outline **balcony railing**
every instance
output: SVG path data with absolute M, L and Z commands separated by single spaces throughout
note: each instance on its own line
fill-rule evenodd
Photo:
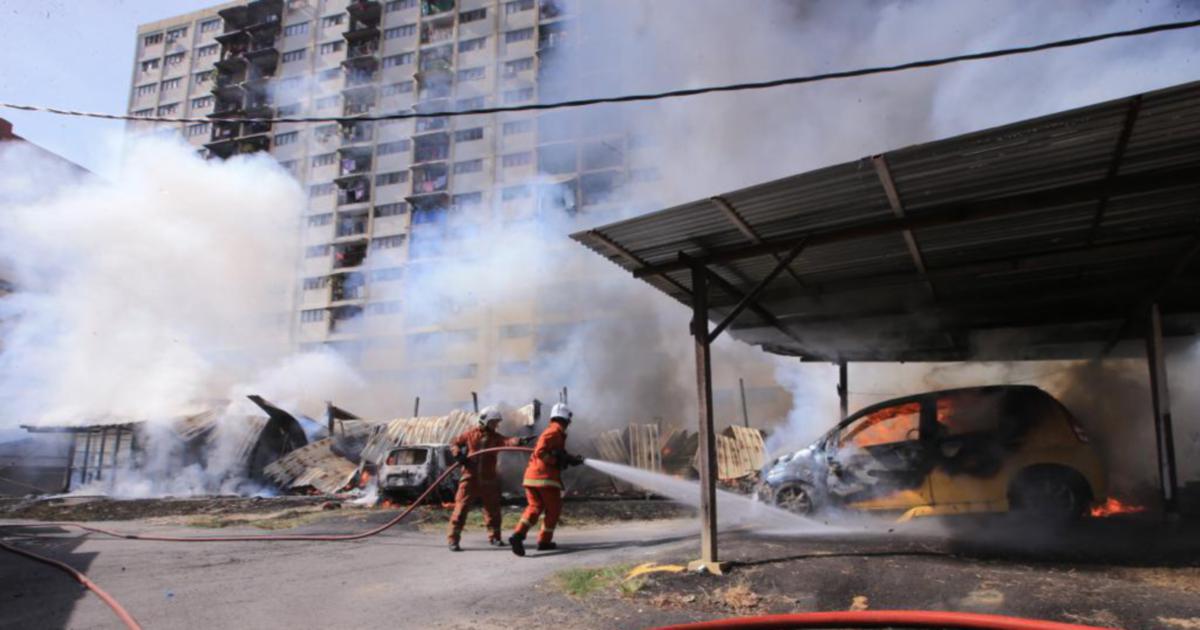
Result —
M 414 152 L 414 162 L 440 161 L 448 159 L 449 155 L 449 144 L 445 145 L 425 146 L 418 146 Z

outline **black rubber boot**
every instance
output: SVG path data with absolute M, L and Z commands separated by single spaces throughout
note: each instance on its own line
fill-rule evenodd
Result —
M 513 553 L 518 556 L 521 557 L 525 556 L 525 551 L 524 542 L 525 536 L 522 534 L 514 534 L 507 539 Z
M 456 542 L 448 542 L 448 549 L 453 552 L 458 552 L 463 551 L 459 543 L 455 541 Z
M 498 538 L 493 538 L 489 539 L 489 545 L 496 547 L 505 547 L 506 545 L 502 538 L 496 537 Z
M 555 550 L 558 548 L 556 543 L 552 541 L 548 542 L 539 542 L 537 545 L 537 551 L 543 551 Z

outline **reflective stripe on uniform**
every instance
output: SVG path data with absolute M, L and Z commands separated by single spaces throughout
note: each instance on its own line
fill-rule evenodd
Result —
M 523 481 L 523 486 L 528 487 L 553 487 L 562 489 L 562 485 L 559 481 L 548 479 L 541 479 L 525 478 Z

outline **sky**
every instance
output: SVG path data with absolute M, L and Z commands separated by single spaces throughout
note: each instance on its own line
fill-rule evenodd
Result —
M 214 0 L 0 0 L 0 101 L 110 113 L 125 113 L 138 25 L 215 5 Z M 14 124 L 14 133 L 103 175 L 109 167 L 105 158 L 125 125 L 121 122 L 66 117 L 49 114 L 0 109 L 0 115 Z

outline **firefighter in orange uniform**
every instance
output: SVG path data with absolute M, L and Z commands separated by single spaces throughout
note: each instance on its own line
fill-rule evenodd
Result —
M 500 547 L 505 546 L 501 535 L 500 486 L 497 470 L 498 453 L 488 453 L 474 457 L 469 457 L 478 451 L 489 448 L 526 444 L 534 438 L 505 437 L 495 430 L 503 418 L 497 407 L 488 407 L 480 412 L 478 427 L 467 430 L 452 441 L 452 453 L 462 465 L 462 472 L 455 498 L 455 506 L 449 523 L 448 546 L 451 551 L 461 551 L 460 542 L 461 533 L 471 506 L 477 499 L 482 502 L 484 513 L 484 524 L 489 533 L 489 544 Z
M 561 471 L 569 466 L 583 464 L 583 458 L 569 453 L 565 450 L 567 436 L 566 429 L 571 421 L 572 414 L 565 404 L 559 403 L 552 408 L 550 425 L 540 436 L 525 471 L 523 483 L 525 488 L 528 505 L 509 540 L 513 553 L 520 557 L 525 555 L 524 541 L 527 533 L 538 521 L 543 512 L 545 517 L 538 537 L 537 550 L 552 550 L 557 547 L 552 539 L 562 508 L 562 492 Z

